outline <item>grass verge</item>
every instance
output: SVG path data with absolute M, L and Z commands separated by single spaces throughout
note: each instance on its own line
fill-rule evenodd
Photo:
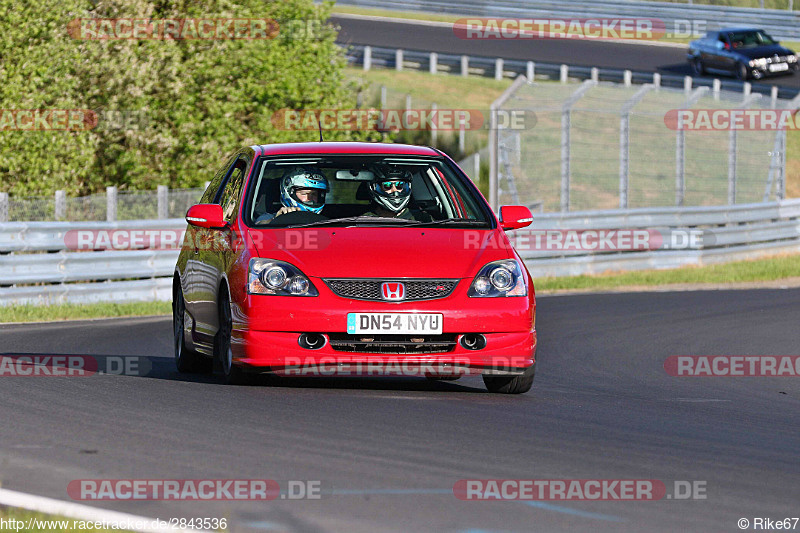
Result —
M 698 267 L 685 267 L 677 269 L 628 272 L 615 274 L 585 275 L 571 277 L 547 278 L 537 278 L 532 271 L 536 292 L 552 292 L 576 290 L 602 290 L 658 286 L 668 290 L 670 285 L 680 285 L 707 284 L 724 286 L 737 283 L 760 282 L 768 282 L 800 277 L 800 254 L 775 256 L 761 259 Z
M 158 315 L 167 315 L 171 313 L 171 302 L 135 302 L 133 303 L 64 304 L 48 306 L 28 305 L 14 305 L 0 307 L 0 323 L 75 320 L 97 318 Z

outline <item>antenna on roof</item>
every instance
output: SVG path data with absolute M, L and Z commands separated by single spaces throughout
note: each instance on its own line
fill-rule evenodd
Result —
M 318 121 L 320 137 L 319 142 L 324 142 L 322 131 L 321 122 L 321 121 L 318 117 Z

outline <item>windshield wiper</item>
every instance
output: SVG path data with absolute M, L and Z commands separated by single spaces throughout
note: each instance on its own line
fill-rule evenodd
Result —
M 418 226 L 445 225 L 459 225 L 482 226 L 489 226 L 488 222 L 471 218 L 450 218 L 446 219 L 426 222 L 423 221 L 415 222 L 411 225 Z
M 324 220 L 298 225 L 290 225 L 284 227 L 291 228 L 313 227 L 347 223 L 376 223 L 380 225 L 386 222 L 401 225 L 417 225 L 414 221 L 399 218 L 395 218 L 371 216 L 357 216 L 353 217 L 348 217 Z

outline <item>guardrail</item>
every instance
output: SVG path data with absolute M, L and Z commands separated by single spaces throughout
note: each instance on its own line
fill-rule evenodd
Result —
M 800 198 L 770 203 L 717 207 L 657 208 L 536 214 L 532 226 L 509 234 L 516 239 L 523 232 L 546 235 L 547 232 L 644 229 L 664 236 L 696 234 L 700 246 L 675 249 L 614 252 L 573 249 L 518 249 L 534 277 L 575 275 L 610 271 L 671 268 L 687 265 L 698 265 L 759 257 L 765 255 L 800 251 Z M 76 230 L 98 230 L 185 229 L 185 223 L 181 218 L 157 221 L 131 221 L 127 223 L 16 223 L 0 224 L 0 305 L 31 303 L 36 304 L 144 301 L 169 301 L 171 297 L 171 281 L 178 250 L 71 251 L 65 239 L 68 232 Z M 212 279 L 201 266 L 195 265 L 198 277 Z
M 669 31 L 674 28 L 694 28 L 699 31 L 717 29 L 728 26 L 741 25 L 760 27 L 779 39 L 800 40 L 800 13 L 784 10 L 747 8 L 727 6 L 678 4 L 666 2 L 607 0 L 588 1 L 572 0 L 410 0 L 399 5 L 401 10 L 491 17 L 528 18 L 532 17 L 561 19 L 568 18 L 645 18 L 662 20 Z M 398 10 L 398 3 L 382 0 L 339 0 L 337 3 L 366 7 Z
M 734 79 L 711 79 L 646 72 L 538 62 L 480 56 L 471 56 L 354 44 L 347 47 L 346 54 L 349 63 L 363 66 L 367 71 L 374 66 L 398 70 L 407 69 L 465 75 L 476 75 L 498 79 L 515 78 L 520 75 L 532 78 L 559 80 L 565 83 L 569 79 L 603 81 L 621 83 L 626 85 L 652 83 L 658 86 L 679 88 L 708 87 L 715 91 L 724 90 L 763 94 L 773 98 L 792 99 L 800 95 L 800 91 L 796 88 L 738 81 Z

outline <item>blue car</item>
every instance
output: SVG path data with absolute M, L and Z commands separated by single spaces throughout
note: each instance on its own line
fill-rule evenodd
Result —
M 756 28 L 732 28 L 708 32 L 706 36 L 690 43 L 687 58 L 695 75 L 699 76 L 708 73 L 731 74 L 744 81 L 750 79 L 758 80 L 770 75 L 796 72 L 799 68 L 796 54 L 791 50 L 782 46 L 764 31 Z

